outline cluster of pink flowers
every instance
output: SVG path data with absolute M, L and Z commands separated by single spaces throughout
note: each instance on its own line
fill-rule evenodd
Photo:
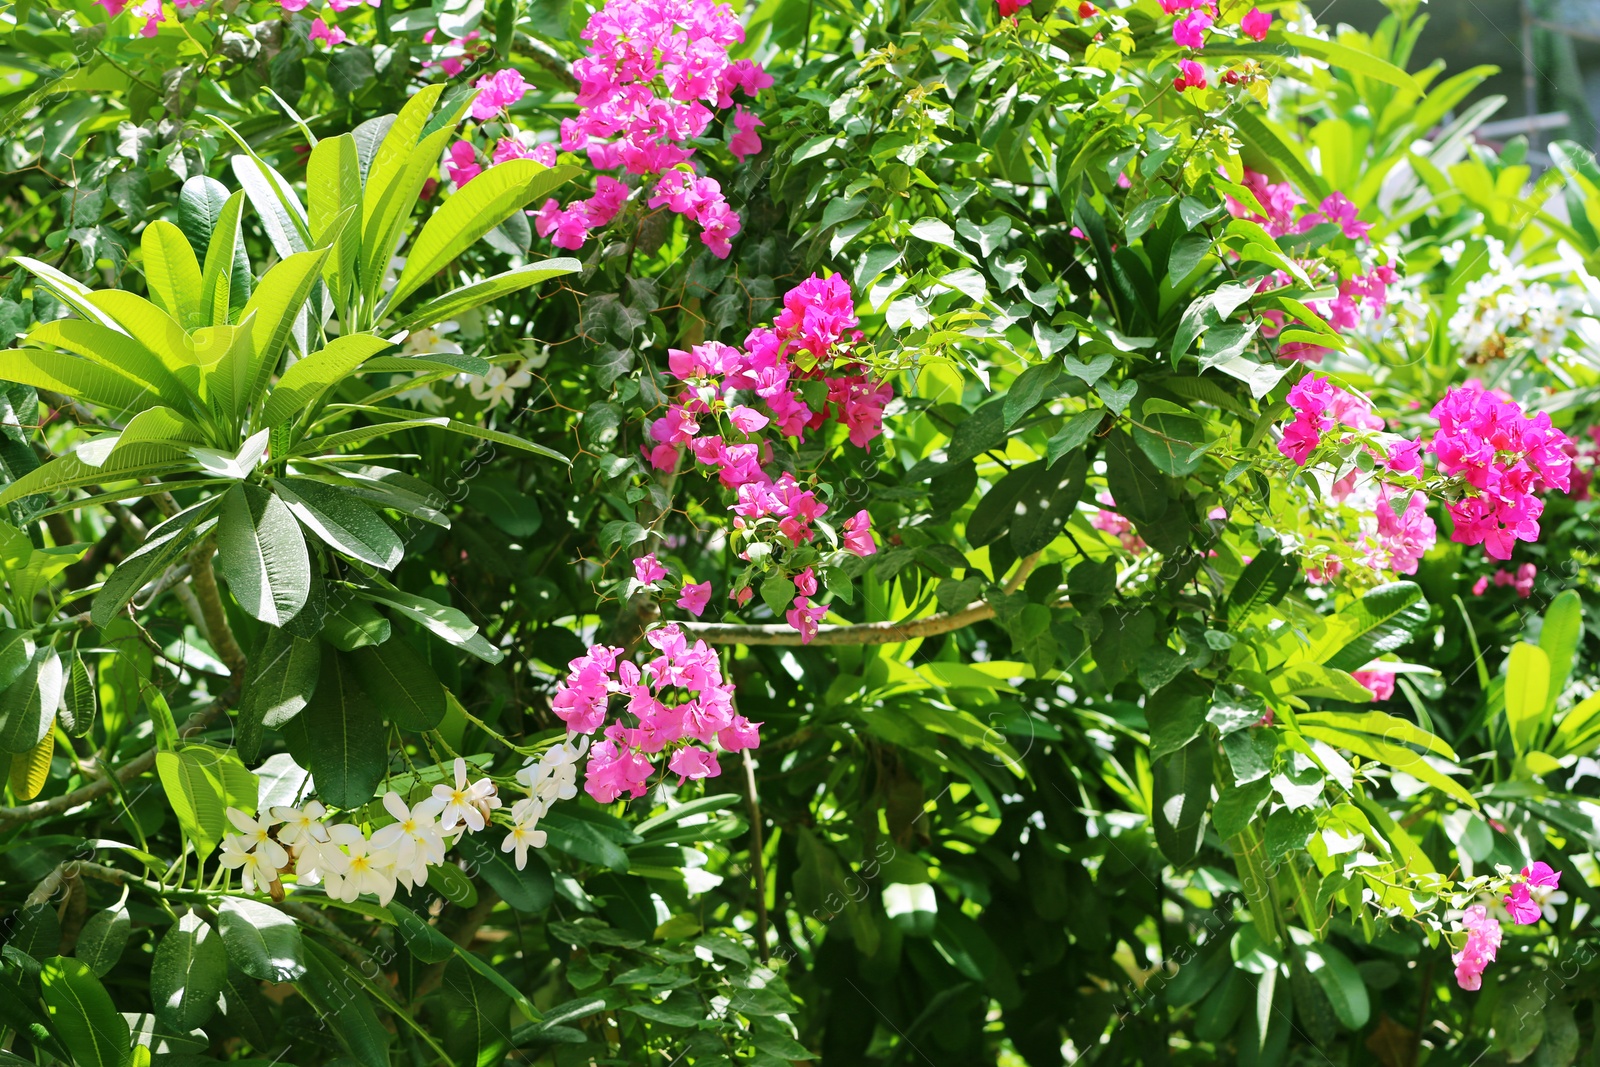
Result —
M 1320 446 L 1323 435 L 1338 423 L 1331 413 L 1335 398 L 1341 391 L 1326 378 L 1315 374 L 1307 374 L 1293 385 L 1285 399 L 1295 414 L 1291 422 L 1284 427 L 1283 434 L 1277 446 L 1280 453 L 1300 465 L 1305 465 L 1311 454 Z
M 1109 493 L 1103 492 L 1097 495 L 1098 502 L 1103 506 L 1095 511 L 1089 518 L 1091 527 L 1116 537 L 1128 552 L 1138 554 L 1146 550 L 1148 546 L 1134 530 L 1132 522 L 1116 511 L 1114 498 Z
M 1172 27 L 1172 39 L 1178 46 L 1198 51 L 1205 47 L 1207 33 L 1214 27 L 1219 13 L 1214 0 L 1160 0 L 1163 10 L 1168 14 L 1181 15 Z M 1206 73 L 1202 65 L 1191 57 L 1179 60 L 1179 74 L 1174 80 L 1174 88 L 1180 91 L 1205 89 L 1208 83 Z M 1240 21 L 1240 31 L 1255 41 L 1265 40 L 1272 21 L 1272 15 L 1253 7 Z
M 852 292 L 842 276 L 812 276 L 784 295 L 783 307 L 770 327 L 758 327 L 747 336 L 743 349 L 713 341 L 668 353 L 668 372 L 685 386 L 649 428 L 654 444 L 641 449 L 656 470 L 674 470 L 683 450 L 714 471 L 723 486 L 735 492 L 733 527 L 750 542 L 775 542 L 797 548 L 815 540 L 815 523 L 830 511 L 813 487 L 786 471 L 773 475 L 767 468 L 773 457 L 771 442 L 758 436 L 769 427 L 786 436 L 799 438 L 833 420 L 847 427 L 850 442 L 863 448 L 882 432 L 883 409 L 894 394 L 889 383 L 874 383 L 861 365 L 851 362 L 851 346 L 860 339 Z M 809 641 L 826 609 L 811 602 L 816 592 L 815 578 L 793 575 L 797 592 L 788 619 Z M 877 551 L 866 510 L 844 521 L 840 537 L 842 549 L 864 557 Z M 803 398 L 799 387 L 807 381 L 823 383 L 826 397 L 816 411 Z M 748 584 L 731 594 L 742 607 L 754 594 Z M 739 557 L 751 559 L 748 546 Z
M 1536 541 L 1544 503 L 1534 494 L 1547 489 L 1569 490 L 1572 461 L 1568 436 L 1552 425 L 1546 412 L 1530 417 L 1512 400 L 1470 383 L 1450 389 L 1431 411 L 1441 424 L 1429 447 L 1442 474 L 1459 476 L 1467 493 L 1447 506 L 1454 523 L 1452 540 L 1469 545 L 1483 544 L 1488 555 L 1507 561 L 1517 540 Z
M 138 0 L 130 7 L 134 20 L 143 20 L 138 31 L 140 35 L 147 38 L 154 37 L 158 31 L 158 25 L 164 22 L 161 0 Z M 114 18 L 130 8 L 129 0 L 94 0 L 106 9 L 108 19 Z M 193 0 L 187 5 L 180 0 L 176 6 L 198 6 L 205 0 Z
M 603 734 L 589 749 L 584 788 L 598 803 L 610 803 L 621 796 L 642 797 L 656 768 L 652 758 L 667 753 L 667 769 L 683 782 L 719 776 L 718 751 L 732 753 L 759 746 L 759 723 L 752 723 L 732 710 L 733 684 L 724 682 L 716 652 L 699 639 L 691 647 L 677 624 L 669 624 L 646 635 L 646 640 L 659 654 L 641 665 L 627 659 L 623 649 L 597 644 L 569 664 L 569 674 L 558 687 L 552 703 L 555 713 L 567 724 L 569 736 Z M 617 716 L 611 717 L 612 698 L 625 701 Z
M 1514 574 L 1504 568 L 1498 568 L 1492 578 L 1492 584 L 1496 587 L 1512 586 L 1519 597 L 1526 599 L 1532 595 L 1537 575 L 1537 569 L 1533 563 L 1529 562 L 1519 566 Z M 1471 591 L 1474 596 L 1483 596 L 1491 585 L 1491 578 L 1486 575 L 1478 578 Z
M 1374 568 L 1407 575 L 1414 574 L 1421 559 L 1437 543 L 1437 526 L 1427 512 L 1427 498 L 1423 493 L 1404 492 L 1400 498 L 1406 501 L 1402 507 L 1396 508 L 1388 486 L 1381 486 L 1375 510 L 1376 527 L 1369 540 L 1367 563 Z
M 717 256 L 725 259 L 742 224 L 715 180 L 693 173 L 691 141 L 704 135 L 719 109 L 734 108 L 730 150 L 740 159 L 760 151 L 759 118 L 732 100 L 735 88 L 752 99 L 773 80 L 752 60 L 731 61 L 727 48 L 744 40 L 743 28 L 727 5 L 708 0 L 611 0 L 591 19 L 582 36 L 590 42 L 587 55 L 572 66 L 578 82 L 579 117 L 561 122 L 562 150 L 587 153 L 596 169 L 656 178 L 648 203 L 653 208 L 666 207 L 700 224 L 702 242 Z M 592 200 L 563 207 L 552 200 L 536 214 L 536 229 L 559 247 L 580 248 L 593 230 L 608 223 L 615 212 L 596 211 Z
M 998 11 L 1001 17 L 1014 17 L 1021 8 L 1029 5 L 1032 0 L 997 0 Z
M 1459 988 L 1471 991 L 1481 988 L 1481 977 L 1488 964 L 1495 960 L 1502 938 L 1502 932 L 1498 921 L 1490 917 L 1484 905 L 1471 905 L 1465 911 L 1462 921 L 1468 935 L 1462 950 L 1451 955 Z
M 459 189 L 482 173 L 485 168 L 481 161 L 486 154 L 491 167 L 513 159 L 530 158 L 547 167 L 555 166 L 557 159 L 555 144 L 550 143 L 528 144 L 508 125 L 507 132 L 496 140 L 491 149 L 482 154 L 467 138 L 452 144 L 447 154 L 446 171 L 449 178 Z M 478 90 L 469 113 L 475 121 L 482 122 L 498 119 L 504 122 L 505 112 L 526 94 L 528 86 L 520 72 L 507 68 L 482 77 L 473 86 Z M 454 61 L 438 61 L 441 66 Z

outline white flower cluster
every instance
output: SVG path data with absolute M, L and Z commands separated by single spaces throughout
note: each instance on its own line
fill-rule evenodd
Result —
M 486 776 L 469 783 L 465 759 L 455 759 L 453 783 L 435 785 L 430 796 L 409 807 L 398 792 L 388 791 L 381 802 L 394 821 L 367 834 L 355 823 L 327 822 L 327 809 L 315 799 L 299 807 L 273 805 L 261 819 L 229 806 L 227 816 L 238 832 L 223 837 L 219 862 L 226 868 L 240 870 L 244 891 L 281 894 L 280 876 L 292 869 L 299 885 L 321 884 L 329 897 L 348 902 L 370 893 L 386 906 L 399 887 L 414 888 L 426 883 L 429 867 L 444 864 L 447 851 L 462 835 L 484 831 L 502 804 L 496 784 Z M 510 808 L 511 828 L 502 844 L 502 851 L 515 853 L 517 869 L 524 869 L 528 848 L 544 848 L 547 836 L 536 824 L 556 802 L 577 796 L 577 765 L 586 752 L 588 738 L 576 745 L 566 741 L 548 749 L 539 760 L 529 759 L 517 776 L 529 793 Z
M 1522 340 L 1540 359 L 1551 359 L 1567 344 L 1571 333 L 1589 313 L 1587 298 L 1581 286 L 1553 286 L 1537 279 L 1545 272 L 1513 262 L 1506 254 L 1503 243 L 1487 237 L 1488 269 L 1466 285 L 1448 325 L 1450 338 L 1468 358 L 1483 361 L 1504 357 L 1508 346 Z M 1446 262 L 1454 266 L 1465 252 L 1464 242 L 1457 242 L 1444 250 Z M 1563 270 L 1562 264 L 1550 264 L 1551 268 Z

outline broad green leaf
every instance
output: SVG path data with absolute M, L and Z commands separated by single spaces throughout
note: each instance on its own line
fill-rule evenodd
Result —
M 387 908 L 396 920 L 396 925 L 408 949 L 417 960 L 429 964 L 441 963 L 451 958 L 456 952 L 456 946 L 438 927 L 423 919 L 414 911 L 397 901 L 391 901 Z
M 399 328 L 409 330 L 430 327 L 485 303 L 531 287 L 551 278 L 577 272 L 582 267 L 577 259 L 562 257 L 528 264 L 481 281 L 462 286 L 416 306 L 398 322 Z
M 36 649 L 28 666 L 16 681 L 0 695 L 0 752 L 23 754 L 33 751 L 50 732 L 64 690 L 65 676 L 62 662 L 54 647 L 42 646 Z
M 363 233 L 367 235 L 379 202 L 398 179 L 410 158 L 432 111 L 445 89 L 444 83 L 433 83 L 424 87 L 412 96 L 398 113 L 368 166 L 363 204 Z
M 478 893 L 470 878 L 458 867 L 448 861 L 442 865 L 428 867 L 427 885 L 429 889 L 435 891 L 452 903 L 462 907 L 471 907 L 477 902 Z
M 193 249 L 178 227 L 164 220 L 157 219 L 147 225 L 141 238 L 146 284 L 153 300 L 184 328 L 193 329 L 204 324 L 201 302 L 202 280 L 200 265 Z
M 1557 754 L 1584 754 L 1600 740 L 1600 692 L 1585 699 L 1568 711 L 1557 728 L 1551 750 Z
M 200 428 L 187 418 L 169 407 L 152 407 L 134 416 L 110 445 L 109 450 L 100 463 L 116 455 L 119 451 L 137 444 L 163 444 L 186 449 L 191 446 L 205 444 L 206 438 Z M 95 458 L 80 448 L 76 454 L 86 462 L 92 462 Z
M 325 654 L 322 658 L 319 682 L 303 713 L 298 717 L 315 740 L 309 763 L 319 797 L 329 805 L 351 810 L 370 802 L 388 764 L 388 734 L 383 725 L 383 716 L 359 684 L 355 671 L 343 654 Z
M 1518 756 L 1529 750 L 1542 732 L 1549 705 L 1548 693 L 1551 671 L 1550 659 L 1543 648 L 1523 641 L 1513 645 L 1508 658 L 1504 692 L 1506 715 L 1514 748 Z
M 396 532 L 378 513 L 363 503 L 330 487 L 308 479 L 292 477 L 274 480 L 273 486 L 297 519 L 329 546 L 349 556 L 385 570 L 391 569 L 403 559 L 404 546 Z
M 442 1040 L 452 1060 L 459 1067 L 494 1067 L 503 1061 L 510 1041 L 508 1021 L 511 1000 L 502 989 L 469 964 L 468 958 L 455 958 L 445 967 L 440 994 Z
M 1132 427 L 1133 438 L 1144 453 L 1161 473 L 1174 476 L 1186 476 L 1197 470 L 1204 457 L 1193 453 L 1206 439 L 1204 425 L 1198 418 L 1161 412 L 1146 415 Z
M 495 166 L 449 197 L 428 221 L 408 251 L 406 266 L 389 297 L 389 306 L 398 307 L 415 290 L 514 211 L 543 196 L 578 173 L 577 168 L 562 166 L 547 168 L 529 159 L 516 159 Z
M 357 334 L 334 339 L 325 347 L 297 362 L 286 371 L 270 394 L 260 419 L 261 426 L 275 427 L 287 422 L 324 393 L 341 382 L 366 360 L 391 345 L 388 340 L 371 334 Z
M 389 1047 L 393 1037 L 379 1020 L 372 1005 L 373 999 L 365 993 L 361 975 L 353 970 L 347 962 L 320 946 L 313 939 L 304 941 L 306 972 L 295 984 L 340 1042 L 361 1067 L 391 1067 Z
M 1330 698 L 1351 703 L 1365 703 L 1371 700 L 1373 694 L 1349 673 L 1324 667 L 1318 664 L 1298 663 L 1284 666 L 1269 676 L 1275 690 L 1284 695 Z
M 1193 861 L 1204 838 L 1205 820 L 1213 779 L 1211 742 L 1202 735 L 1175 752 L 1152 762 L 1153 802 L 1152 818 L 1157 843 L 1163 855 L 1176 867 L 1183 868 Z
M 227 978 L 228 955 L 217 932 L 193 912 L 186 912 L 161 938 L 150 965 L 150 994 L 154 1013 L 162 1022 L 183 1032 L 203 1026 L 213 1014 Z
M 184 369 L 195 366 L 192 342 L 182 325 L 164 310 L 144 298 L 123 290 L 97 290 L 90 297 L 91 302 L 109 316 L 129 335 L 160 359 L 163 364 L 182 379 Z
M 75 1067 L 128 1067 L 131 1057 L 130 1031 L 128 1025 L 89 966 L 80 960 L 56 956 L 44 960 L 39 980 L 52 1031 L 71 1054 Z
M 361 686 L 382 712 L 403 729 L 419 732 L 434 729 L 443 720 L 446 710 L 445 690 L 425 658 L 398 637 L 382 644 L 357 650 L 350 655 Z
M 256 810 L 257 781 L 233 751 L 217 749 L 203 744 L 187 744 L 175 751 L 160 751 L 156 758 L 158 777 L 181 826 L 194 844 L 202 861 L 214 850 L 229 830 L 225 811 L 230 805 L 250 814 Z
M 500 849 L 498 841 L 489 840 L 487 836 L 466 835 L 457 845 L 463 859 L 473 865 L 477 875 L 485 881 L 515 910 L 530 914 L 541 914 L 553 900 L 553 879 L 549 868 L 535 850 L 529 849 L 525 869 L 518 870 L 512 857 Z M 612 842 L 606 841 L 606 845 L 620 854 L 622 869 L 626 869 L 626 854 Z M 549 829 L 541 821 L 541 829 Z
M 332 246 L 333 251 L 324 269 L 324 277 L 339 302 L 354 288 L 356 267 L 361 252 L 362 190 L 358 149 L 353 135 L 346 134 L 318 141 L 308 160 L 306 179 L 309 234 L 313 246 Z
M 477 635 L 478 627 L 460 610 L 430 599 L 389 587 L 376 589 L 366 588 L 358 590 L 358 595 L 397 610 L 446 642 L 458 645 Z
M 352 652 L 360 648 L 380 645 L 389 640 L 392 633 L 391 622 L 367 602 L 359 599 L 344 598 L 344 602 L 327 615 L 321 633 L 322 639 L 340 651 Z
M 62 319 L 36 326 L 29 334 L 27 340 L 29 345 L 59 349 L 84 357 L 122 376 L 130 378 L 160 397 L 167 406 L 181 411 L 191 410 L 196 398 L 158 357 L 133 338 L 118 330 L 82 319 Z
M 18 679 L 28 668 L 33 658 L 36 646 L 33 640 L 33 630 L 0 628 L 0 690 L 8 687 Z
M 49 730 L 29 752 L 9 756 L 9 781 L 12 792 L 19 801 L 30 801 L 38 797 L 49 777 L 51 759 L 54 753 L 54 732 Z
M 1313 662 L 1321 662 L 1329 668 L 1347 671 L 1358 670 L 1383 653 L 1394 651 L 1404 646 L 1429 617 L 1429 610 L 1419 586 L 1409 580 L 1382 585 L 1364 595 L 1357 603 L 1328 618 L 1325 623 L 1326 629 L 1314 635 L 1311 644 L 1300 658 Z
M 120 959 L 131 933 L 131 919 L 126 907 L 120 905 L 93 913 L 83 926 L 74 951 L 76 958 L 83 962 L 98 976 L 102 977 L 110 971 Z
M 245 763 L 253 763 L 259 753 L 263 725 L 277 729 L 301 712 L 315 691 L 320 672 L 322 644 L 314 638 L 295 637 L 280 629 L 267 629 L 250 659 L 241 695 L 236 728 L 236 747 Z
M 235 176 L 261 221 L 273 249 L 282 261 L 310 247 L 307 241 L 308 226 L 304 208 L 287 180 L 267 163 L 252 154 L 242 153 L 232 156 L 231 163 Z
M 224 495 L 217 530 L 217 567 L 242 609 L 252 617 L 272 627 L 280 627 L 298 614 L 310 595 L 310 558 L 301 528 L 287 505 L 276 495 L 256 485 L 237 484 Z
M 1306 968 L 1325 993 L 1340 1023 L 1348 1029 L 1358 1031 L 1365 1026 L 1370 1016 L 1370 1002 L 1364 981 L 1353 963 L 1339 950 L 1328 942 L 1308 944 L 1301 949 Z
M 217 503 L 214 498 L 180 516 L 183 521 L 152 530 L 143 545 L 124 559 L 111 574 L 91 604 L 91 620 L 99 627 L 108 626 L 146 585 L 160 577 L 169 566 L 173 566 L 180 555 L 215 525 L 216 520 L 210 516 Z
M 1373 52 L 1351 47 L 1331 40 L 1326 40 L 1286 31 L 1283 38 L 1303 54 L 1323 60 L 1336 70 L 1349 74 L 1358 74 L 1408 91 L 1416 97 L 1424 96 L 1422 88 L 1409 73 L 1381 58 Z
M 447 126 L 425 136 L 412 151 L 404 168 L 383 193 L 371 221 L 364 229 L 362 240 L 362 262 L 363 282 L 369 299 L 376 300 L 380 295 L 383 279 L 388 276 L 389 266 L 397 252 L 411 215 L 418 203 L 421 190 L 426 181 L 437 173 L 438 161 L 452 138 L 456 136 L 453 126 Z
M 277 908 L 256 901 L 226 896 L 216 907 L 217 927 L 228 956 L 235 967 L 251 977 L 270 982 L 292 982 L 303 976 L 306 968 L 303 961 L 301 933 L 295 921 Z
M 48 264 L 23 256 L 15 256 L 12 260 L 30 272 L 56 297 L 86 319 L 103 326 L 116 330 L 121 330 L 116 321 L 94 304 L 92 298 L 94 291 Z
M 1399 717 L 1376 711 L 1362 712 L 1303 712 L 1296 716 L 1296 722 L 1302 725 L 1316 725 L 1332 727 L 1344 731 L 1375 735 L 1387 741 L 1412 745 L 1456 763 L 1459 758 L 1450 746 L 1441 739 L 1417 725 Z
M 163 398 L 137 380 L 88 359 L 35 349 L 0 350 L 0 379 L 60 393 L 110 411 L 113 419 L 124 420 L 135 413 L 162 403 Z
M 193 248 L 209 247 L 225 212 L 229 197 L 225 186 L 215 179 L 203 175 L 187 179 L 182 185 L 178 200 L 178 226 Z
M 1107 483 L 1115 502 L 1116 510 L 1136 523 L 1156 522 L 1166 514 L 1170 500 L 1165 480 L 1124 432 L 1116 431 L 1108 436 L 1109 450 L 1107 457 Z
M 1582 599 L 1575 590 L 1568 589 L 1557 595 L 1546 610 L 1540 634 L 1539 645 L 1549 657 L 1550 671 L 1547 693 L 1547 715 L 1553 712 L 1556 702 L 1562 694 L 1575 663 L 1577 650 L 1582 638 L 1583 626 Z

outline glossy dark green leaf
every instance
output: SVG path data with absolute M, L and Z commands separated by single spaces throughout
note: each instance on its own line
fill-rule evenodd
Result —
M 228 955 L 217 932 L 193 912 L 187 912 L 161 937 L 150 966 L 150 994 L 154 1012 L 162 1022 L 183 1032 L 202 1026 L 214 1013 L 228 973 Z
M 297 980 L 305 973 L 301 934 L 294 919 L 271 905 L 236 897 L 226 897 L 216 906 L 217 928 L 228 956 L 234 966 L 247 975 L 267 982 L 289 982 Z
M 127 1067 L 131 1057 L 130 1031 L 127 1023 L 92 970 L 80 960 L 56 956 L 46 959 L 39 979 L 43 997 L 49 1013 L 50 1029 L 70 1053 L 75 1067 Z
M 425 657 L 399 637 L 377 646 L 361 648 L 349 654 L 360 684 L 382 714 L 406 730 L 421 731 L 433 729 L 443 720 L 447 707 L 445 690 Z
M 308 768 L 312 773 L 318 796 L 329 806 L 356 808 L 371 800 L 388 764 L 388 733 L 383 724 L 383 717 L 360 685 L 354 667 L 344 654 L 323 654 L 317 687 L 297 722 L 303 720 L 313 741 Z
M 74 950 L 75 957 L 87 965 L 98 977 L 104 977 L 120 959 L 131 933 L 131 920 L 126 907 L 118 906 L 95 912 L 84 924 Z
M 1209 805 L 1213 778 L 1212 765 L 1213 755 L 1210 741 L 1202 735 L 1175 752 L 1152 762 L 1153 796 L 1152 818 L 1157 842 L 1163 855 L 1176 867 L 1186 867 L 1196 857 L 1204 837 L 1206 811 Z
M 246 613 L 271 627 L 279 627 L 295 616 L 306 603 L 310 592 L 310 558 L 300 525 L 283 500 L 259 486 L 239 484 L 224 495 L 217 531 L 217 571 L 228 583 L 231 592 Z
M 44 646 L 36 649 L 26 669 L 0 696 L 0 751 L 16 754 L 26 753 L 35 748 L 53 726 L 57 709 L 63 697 L 66 679 L 61 658 L 53 647 Z
M 267 629 L 250 657 L 237 716 L 235 744 L 246 763 L 254 763 L 259 753 L 263 726 L 278 729 L 301 712 L 314 694 L 320 674 L 323 645 L 318 639 L 297 637 L 279 629 Z

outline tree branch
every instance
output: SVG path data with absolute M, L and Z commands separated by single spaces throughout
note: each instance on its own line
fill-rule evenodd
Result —
M 206 626 L 208 639 L 236 681 L 242 679 L 246 665 L 246 657 L 236 640 L 229 625 L 212 565 L 213 545 L 209 539 L 190 553 L 190 583 L 199 602 Z
M 111 791 L 113 784 L 111 777 L 103 777 L 60 796 L 37 801 L 16 807 L 0 808 L 0 830 L 49 815 L 63 813 L 84 805 Z M 238 700 L 239 688 L 237 684 L 225 694 L 191 715 L 178 731 L 181 738 L 201 730 L 218 714 Z M 155 764 L 157 749 L 153 746 L 113 772 L 116 783 L 125 785 L 149 771 Z

